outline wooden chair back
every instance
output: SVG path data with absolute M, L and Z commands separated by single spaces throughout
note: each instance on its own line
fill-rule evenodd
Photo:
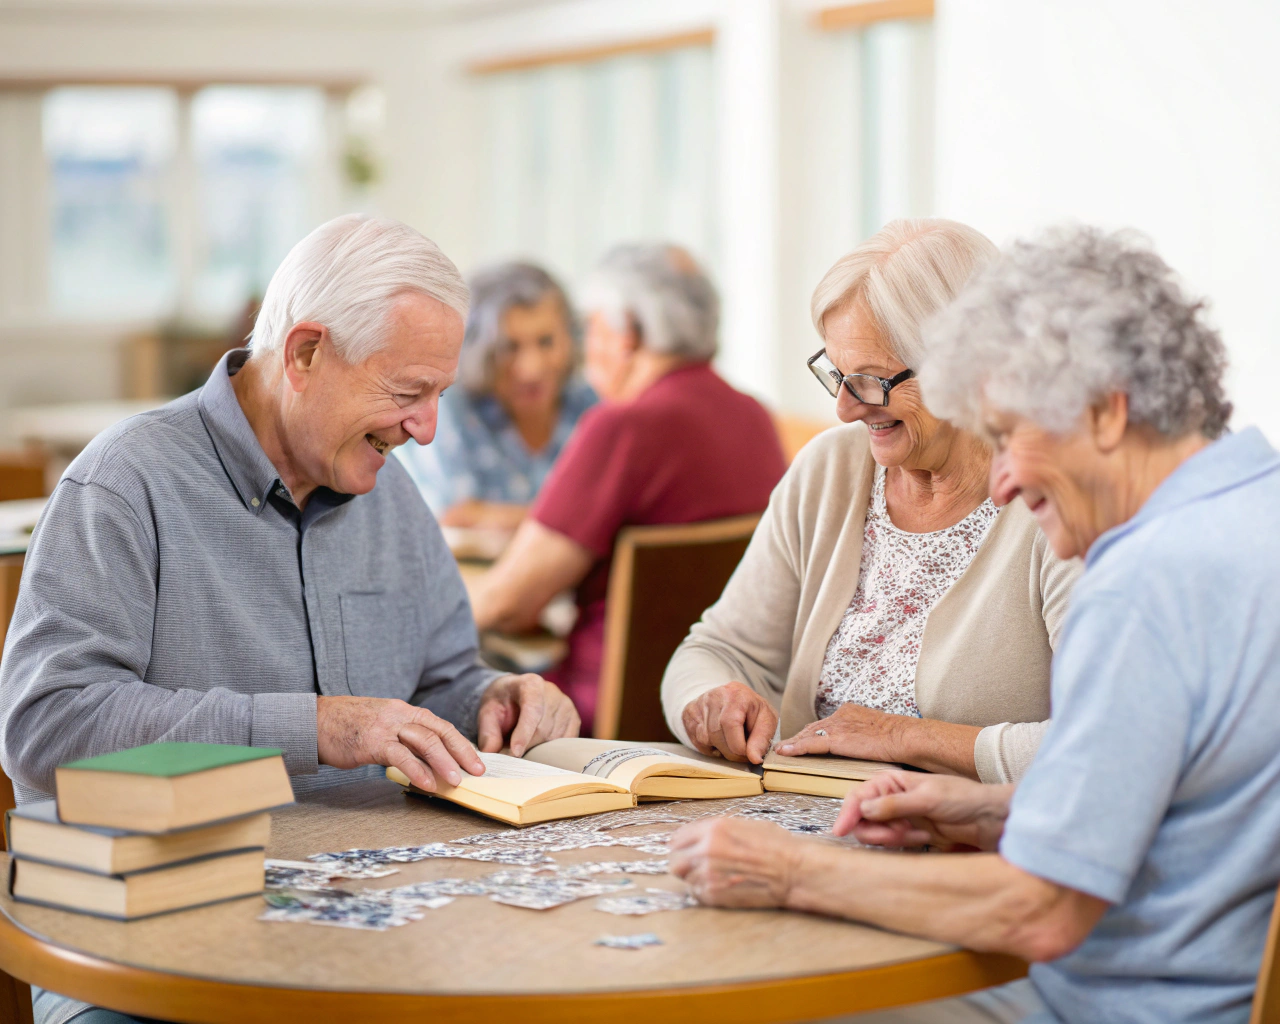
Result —
M 790 465 L 801 448 L 821 432 L 835 425 L 832 421 L 815 420 L 778 413 L 773 415 L 773 422 L 788 465 Z
M 598 738 L 652 741 L 673 739 L 665 723 L 660 698 L 660 684 L 668 661 L 691 627 L 719 597 L 742 556 L 759 519 L 758 514 L 693 524 L 629 527 L 620 532 L 615 545 L 606 606 L 604 651 L 593 733 Z
M 29 499 L 43 497 L 46 493 L 46 467 L 47 459 L 39 452 L 0 451 L 0 501 Z
M 1267 941 L 1258 975 L 1250 1020 L 1250 1024 L 1280 1024 L 1280 891 L 1278 891 L 1275 905 L 1273 909 Z

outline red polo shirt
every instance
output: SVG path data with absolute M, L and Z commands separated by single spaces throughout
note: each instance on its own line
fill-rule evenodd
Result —
M 689 523 L 763 511 L 772 491 L 787 467 L 772 420 L 760 402 L 731 388 L 706 364 L 694 364 L 671 371 L 630 402 L 604 402 L 585 412 L 545 482 L 531 513 L 534 519 L 591 550 L 598 558 L 576 593 L 580 617 L 569 639 L 570 652 L 564 663 L 548 676 L 571 696 L 583 719 L 583 734 L 590 734 L 602 657 L 604 608 L 613 543 L 623 526 Z

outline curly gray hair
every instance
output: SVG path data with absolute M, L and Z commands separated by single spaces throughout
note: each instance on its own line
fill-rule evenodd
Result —
M 1088 406 L 1113 390 L 1128 393 L 1130 422 L 1148 425 L 1167 437 L 1181 437 L 1196 431 L 1213 440 L 1224 432 L 1232 409 L 1224 394 L 1225 348 L 1217 331 L 1206 322 L 1204 301 L 1187 297 L 1170 268 L 1138 233 L 1074 226 L 1054 228 L 1036 240 L 1017 242 L 924 327 L 926 358 L 919 374 L 924 398 L 934 413 L 981 432 L 983 402 L 1027 417 L 1056 433 L 1068 432 Z
M 512 307 L 534 307 L 549 295 L 557 299 L 574 346 L 574 368 L 580 363 L 581 350 L 579 329 L 573 307 L 560 283 L 541 267 L 531 263 L 513 261 L 493 265 L 475 272 L 470 281 L 471 304 L 459 363 L 459 379 L 464 388 L 473 395 L 489 394 L 494 386 L 496 349 L 503 336 L 503 318 Z

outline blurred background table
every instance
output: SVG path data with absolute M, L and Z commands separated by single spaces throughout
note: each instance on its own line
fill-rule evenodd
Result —
M 524 910 L 469 896 L 427 913 L 424 920 L 382 932 L 256 921 L 265 904 L 255 898 L 124 924 L 15 902 L 0 895 L 0 967 L 19 979 L 120 1011 L 174 1021 L 244 1023 L 304 1020 L 316 1024 L 395 1020 L 557 1022 L 773 1022 L 806 1020 L 947 996 L 1021 977 L 1026 965 L 1012 958 L 982 955 L 845 922 L 789 912 L 688 909 L 634 919 L 602 914 L 589 899 L 544 911 Z M 449 805 L 407 797 L 393 784 L 377 779 L 316 794 L 274 818 L 270 856 L 295 860 L 320 851 L 445 841 L 502 827 Z M 403 864 L 398 875 L 348 886 L 390 887 L 438 878 L 487 874 L 499 865 L 454 860 Z M 654 932 L 664 944 L 633 952 L 595 946 L 604 933 Z M 683 884 L 672 876 L 643 876 L 641 885 L 680 890 Z M 560 862 L 602 859 L 598 849 L 557 853 Z
M 45 497 L 0 501 L 0 557 L 25 554 L 30 541 L 32 531 L 47 502 Z
M 490 665 L 502 671 L 545 673 L 560 663 L 567 654 L 568 646 L 565 638 L 571 630 L 577 614 L 572 595 L 567 593 L 558 596 L 545 608 L 539 629 L 523 634 L 510 634 L 488 631 L 480 635 L 481 657 Z M 509 543 L 514 531 L 492 528 L 465 528 L 444 526 L 442 532 L 458 564 L 464 585 L 473 604 L 487 572 Z

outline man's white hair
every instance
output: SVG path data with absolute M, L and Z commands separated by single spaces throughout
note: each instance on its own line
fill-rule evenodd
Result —
M 406 292 L 420 292 L 455 310 L 465 323 L 469 299 L 468 288 L 453 262 L 430 240 L 409 226 L 396 221 L 356 214 L 337 217 L 319 226 L 291 249 L 271 278 L 253 329 L 251 346 L 255 354 L 279 352 L 292 326 L 309 320 L 326 326 L 338 354 L 349 363 L 361 363 L 385 343 L 385 323 L 396 296 Z
M 815 289 L 811 302 L 811 315 L 818 334 L 825 339 L 823 320 L 827 313 L 853 299 L 865 299 L 893 354 L 907 367 L 918 368 L 924 355 L 920 332 L 924 322 L 954 299 L 976 271 L 993 261 L 998 251 L 995 244 L 974 228 L 945 218 L 896 219 L 839 260 L 829 270 Z

